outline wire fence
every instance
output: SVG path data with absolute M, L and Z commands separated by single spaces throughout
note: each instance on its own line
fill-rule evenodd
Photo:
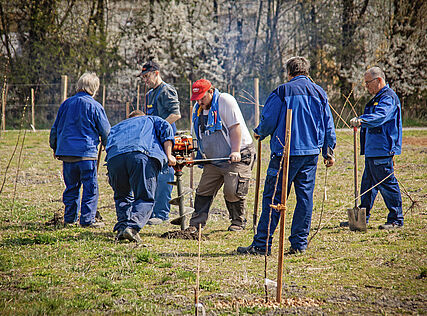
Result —
M 61 82 L 44 84 L 8 84 L 3 86 L 2 97 L 3 108 L 2 113 L 6 129 L 16 129 L 20 128 L 20 120 L 24 109 L 27 104 L 25 116 L 27 128 L 32 124 L 32 112 L 31 103 L 34 102 L 34 125 L 35 129 L 49 129 L 53 124 L 58 110 L 62 100 Z M 144 84 L 139 85 L 131 84 L 123 84 L 113 83 L 111 84 L 101 85 L 95 99 L 103 105 L 111 125 L 115 125 L 126 117 L 127 105 L 130 111 L 138 109 L 145 110 L 145 96 L 147 89 Z M 231 93 L 236 97 L 248 127 L 254 127 L 256 122 L 255 117 L 255 109 L 254 88 L 252 91 L 238 90 L 229 86 L 219 91 Z M 190 119 L 191 103 L 190 99 L 191 83 L 178 83 L 171 84 L 176 88 L 179 97 L 181 114 L 182 118 L 177 123 L 178 129 L 190 129 Z M 68 83 L 67 87 L 66 96 L 72 96 L 75 92 L 75 83 Z M 32 88 L 34 91 L 34 100 L 32 100 Z

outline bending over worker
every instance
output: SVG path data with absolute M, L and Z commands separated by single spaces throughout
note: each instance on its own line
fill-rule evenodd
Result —
M 164 82 L 160 75 L 160 67 L 155 61 L 149 61 L 143 65 L 140 75 L 146 86 L 150 89 L 146 95 L 146 114 L 158 116 L 164 119 L 172 125 L 174 135 L 176 132 L 175 122 L 181 118 L 178 95 L 174 87 Z M 170 202 L 173 186 L 167 182 L 174 181 L 174 171 L 172 167 L 166 165 L 159 175 L 158 180 L 158 188 L 156 193 L 154 209 L 151 218 L 147 224 L 152 225 L 156 225 L 168 220 L 170 211 Z
M 293 216 L 291 232 L 289 239 L 291 245 L 289 253 L 304 252 L 307 246 L 307 239 L 310 230 L 313 207 L 313 195 L 319 153 L 322 152 L 326 166 L 330 168 L 334 163 L 333 150 L 336 144 L 336 138 L 333 119 L 325 91 L 308 77 L 310 65 L 308 60 L 303 57 L 293 57 L 287 61 L 286 66 L 289 81 L 281 85 L 270 94 L 263 109 L 260 124 L 254 129 L 255 135 L 261 140 L 271 135 L 270 145 L 271 157 L 265 182 L 262 204 L 262 212 L 252 244 L 247 247 L 238 247 L 237 252 L 244 254 L 265 254 L 267 245 L 267 255 L 271 252 L 272 237 L 280 218 L 280 212 L 270 208 L 270 204 L 281 204 L 282 182 L 282 172 L 279 168 L 283 153 L 283 144 L 285 144 L 286 118 L 287 109 L 292 109 L 292 120 L 288 180 L 288 196 L 293 182 L 297 201 Z M 269 231 L 268 226 L 271 211 L 271 222 Z M 277 177 L 279 177 L 276 192 L 275 187 Z
M 365 155 L 365 167 L 361 183 L 361 193 L 367 192 L 361 196 L 360 208 L 366 208 L 366 217 L 367 223 L 377 194 L 379 190 L 389 211 L 386 223 L 379 226 L 379 229 L 392 229 L 402 227 L 404 223 L 401 194 L 398 182 L 394 174 L 394 169 L 393 156 L 401 154 L 402 140 L 402 130 L 401 107 L 400 100 L 394 91 L 386 84 L 384 72 L 378 67 L 374 67 L 367 70 L 364 77 L 366 87 L 369 93 L 375 96 L 365 106 L 363 115 L 353 118 L 350 122 L 352 126 L 361 126 L 360 137 L 361 151 L 361 155 Z M 381 184 L 371 190 L 368 190 L 379 183 Z M 388 176 L 389 176 L 385 181 L 380 182 Z
M 99 86 L 99 79 L 95 73 L 84 73 L 77 82 L 76 94 L 63 102 L 60 107 L 55 121 L 51 129 L 49 143 L 54 152 L 54 157 L 63 161 L 63 175 L 66 188 L 63 194 L 63 202 L 65 206 L 64 217 L 64 225 L 77 223 L 79 210 L 81 210 L 80 225 L 84 227 L 95 227 L 104 226 L 102 222 L 95 222 L 98 199 L 97 162 L 97 148 L 100 136 L 102 145 L 106 145 L 108 134 L 110 130 L 110 125 L 103 107 L 94 98 Z M 83 184 L 83 192 L 80 204 L 80 188 Z
M 248 194 L 249 182 L 255 156 L 255 151 L 251 135 L 248 130 L 236 100 L 231 94 L 221 93 L 213 87 L 210 81 L 202 79 L 195 82 L 192 87 L 192 95 L 191 100 L 196 100 L 193 115 L 193 128 L 198 141 L 198 158 L 220 158 L 229 157 L 230 161 L 222 162 L 212 162 L 203 166 L 203 172 L 196 193 L 194 206 L 195 210 L 190 221 L 189 230 L 196 231 L 200 223 L 203 228 L 206 224 L 211 204 L 219 189 L 224 185 L 224 197 L 231 221 L 228 230 L 233 231 L 243 230 L 246 224 L 245 213 L 246 195 Z
M 171 153 L 174 141 L 172 126 L 166 121 L 156 116 L 146 116 L 140 111 L 135 111 L 130 114 L 129 118 L 112 127 L 106 147 L 107 156 L 106 157 L 109 182 L 114 191 L 114 196 L 117 218 L 117 222 L 113 229 L 117 232 L 116 240 L 128 239 L 130 241 L 140 242 L 139 232 L 149 219 L 153 210 L 158 178 L 159 174 L 163 167 L 169 164 L 171 166 L 176 164 L 176 159 Z

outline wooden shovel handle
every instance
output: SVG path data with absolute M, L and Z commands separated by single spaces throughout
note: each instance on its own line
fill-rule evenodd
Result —
M 354 193 L 356 199 L 358 197 L 358 162 L 357 143 L 357 127 L 353 127 L 354 149 Z M 358 199 L 355 200 L 355 206 L 357 209 L 358 205 Z

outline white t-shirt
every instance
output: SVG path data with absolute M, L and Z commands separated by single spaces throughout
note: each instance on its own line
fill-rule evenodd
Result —
M 241 141 L 240 148 L 242 149 L 253 143 L 253 141 L 237 102 L 235 98 L 231 95 L 227 93 L 220 93 L 218 100 L 218 112 L 221 119 L 223 125 L 227 128 L 228 134 L 226 137 L 227 142 L 231 145 L 230 143 L 229 132 L 230 127 L 240 123 L 241 133 Z M 203 110 L 203 114 L 206 115 L 209 113 L 209 110 Z

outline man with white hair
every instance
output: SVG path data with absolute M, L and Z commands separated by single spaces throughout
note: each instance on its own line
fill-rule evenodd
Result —
M 51 129 L 49 143 L 54 152 L 54 157 L 63 161 L 63 175 L 66 188 L 63 194 L 63 202 L 65 206 L 64 217 L 64 225 L 77 223 L 80 208 L 80 225 L 84 227 L 101 227 L 103 223 L 94 221 L 97 209 L 98 195 L 97 168 L 97 147 L 101 136 L 102 146 L 106 145 L 110 127 L 104 108 L 93 98 L 99 87 L 99 79 L 95 73 L 84 73 L 77 82 L 76 94 L 63 102 L 58 111 L 56 119 Z M 80 204 L 80 188 L 83 184 L 82 200 Z
M 402 129 L 401 106 L 399 98 L 393 90 L 386 84 L 384 72 L 378 67 L 372 67 L 366 71 L 364 75 L 365 85 L 369 93 L 375 96 L 367 103 L 364 110 L 364 114 L 349 120 L 352 126 L 361 127 L 360 135 L 361 155 L 365 155 L 365 167 L 361 183 L 361 192 L 367 192 L 362 195 L 360 207 L 366 209 L 366 220 L 369 220 L 371 210 L 379 189 L 389 212 L 386 223 L 379 226 L 379 229 L 393 229 L 402 227 L 404 223 L 401 194 L 398 182 L 394 174 L 394 167 L 393 156 L 401 154 L 402 140 Z M 377 185 L 374 189 L 368 190 Z

